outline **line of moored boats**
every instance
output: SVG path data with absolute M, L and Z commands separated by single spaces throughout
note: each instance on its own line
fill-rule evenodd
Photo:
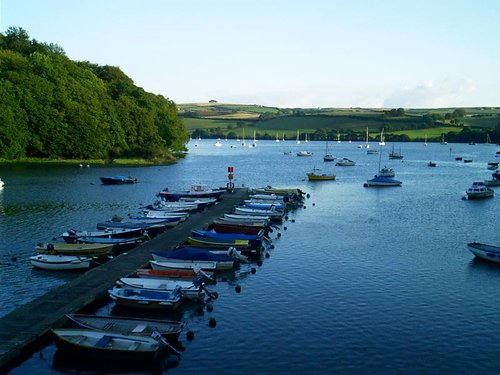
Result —
M 208 289 L 206 284 L 215 280 L 219 272 L 231 271 L 241 262 L 260 262 L 268 244 L 272 243 L 269 234 L 277 224 L 281 223 L 287 210 L 303 204 L 303 192 L 297 189 L 257 189 L 241 207 L 237 207 L 232 214 L 226 214 L 215 220 L 206 228 L 192 230 L 191 235 L 171 251 L 153 252 L 147 268 L 139 269 L 130 277 L 120 278 L 108 292 L 110 299 L 123 308 L 135 311 L 154 310 L 152 311 L 175 310 L 187 300 L 196 300 L 206 304 L 218 297 L 217 293 Z M 123 361 L 140 361 L 149 364 L 169 354 L 178 360 L 181 356 L 178 347 L 178 337 L 184 326 L 182 321 L 161 320 L 85 314 L 72 314 L 67 316 L 68 328 L 52 329 L 57 347 L 64 352 L 89 358 L 119 359 Z M 156 205 L 165 208 L 170 203 L 163 194 L 163 200 Z M 180 202 L 182 197 L 167 197 Z M 153 212 L 166 212 L 158 208 Z

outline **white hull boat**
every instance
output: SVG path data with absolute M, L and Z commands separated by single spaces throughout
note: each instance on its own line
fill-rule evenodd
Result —
M 168 261 L 162 260 L 160 261 L 154 260 L 149 261 L 150 265 L 153 270 L 171 270 L 175 269 L 188 270 L 198 270 L 200 269 L 204 271 L 213 271 L 217 270 L 217 263 L 212 261 L 202 262 L 204 261 L 190 261 L 186 260 L 182 261 Z
M 340 160 L 334 165 L 339 166 L 354 166 L 355 164 L 355 162 L 347 158 L 344 158 Z
M 500 247 L 480 243 L 476 242 L 472 242 L 467 244 L 470 250 L 476 257 L 491 261 L 493 262 L 500 263 Z
M 116 283 L 120 286 L 125 286 L 144 289 L 167 291 L 172 291 L 179 287 L 182 295 L 183 296 L 189 299 L 198 299 L 204 296 L 204 292 L 191 281 L 177 280 L 173 280 L 165 278 L 120 278 Z
M 494 193 L 494 191 L 485 185 L 483 182 L 479 181 L 480 182 L 473 182 L 473 183 L 466 191 L 467 200 L 468 199 L 480 199 L 489 198 L 493 197 Z
M 89 269 L 90 267 L 92 258 L 90 257 L 71 256 L 59 255 L 40 254 L 30 257 L 30 261 L 33 267 L 49 270 L 76 270 Z

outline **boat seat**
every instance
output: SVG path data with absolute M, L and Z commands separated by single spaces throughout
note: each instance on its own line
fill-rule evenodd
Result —
M 74 340 L 73 341 L 74 344 L 79 345 L 83 343 L 85 340 L 86 342 L 86 336 L 80 335 L 79 336 L 75 336 Z
M 134 351 L 138 349 L 141 345 L 141 343 L 139 342 L 135 342 L 131 344 L 127 349 L 131 351 Z
M 112 336 L 104 335 L 103 337 L 98 340 L 94 346 L 98 348 L 105 348 L 105 347 L 112 342 L 113 338 Z
M 138 324 L 132 331 L 132 333 L 139 333 L 144 332 L 145 328 L 146 330 L 147 325 L 145 324 Z

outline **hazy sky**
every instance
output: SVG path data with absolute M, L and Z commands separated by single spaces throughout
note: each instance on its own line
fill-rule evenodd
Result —
M 284 107 L 407 107 L 500 106 L 500 0 L 301 0 L 254 0 L 248 1 L 226 0 L 0 0 L 0 29 L 2 33 L 10 26 L 22 27 L 36 41 L 59 44 L 72 60 L 85 60 L 102 65 L 117 65 L 139 86 L 150 92 L 164 95 L 177 103 L 202 102 L 215 99 L 221 102 L 256 104 Z

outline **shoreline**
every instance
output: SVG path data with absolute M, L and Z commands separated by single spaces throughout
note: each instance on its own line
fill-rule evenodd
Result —
M 81 167 L 85 166 L 102 167 L 134 167 L 155 166 L 159 166 L 175 164 L 179 158 L 183 158 L 185 154 L 181 154 L 170 157 L 172 158 L 156 159 L 150 160 L 138 158 L 124 159 L 113 159 L 109 160 L 101 159 L 80 159 L 76 160 L 68 159 L 51 159 L 31 158 L 13 159 L 15 160 L 0 159 L 0 165 L 25 166 L 49 165 L 50 166 L 77 166 Z

